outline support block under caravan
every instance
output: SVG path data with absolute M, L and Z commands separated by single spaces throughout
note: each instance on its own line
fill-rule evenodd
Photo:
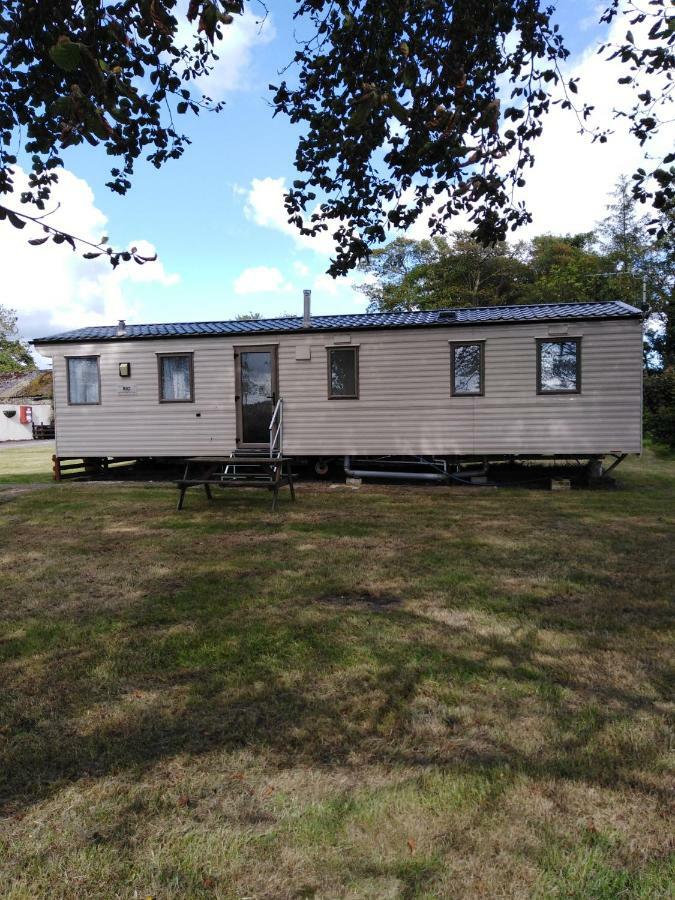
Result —
M 589 480 L 602 478 L 603 474 L 603 458 L 595 458 L 590 460 L 587 465 L 587 473 Z

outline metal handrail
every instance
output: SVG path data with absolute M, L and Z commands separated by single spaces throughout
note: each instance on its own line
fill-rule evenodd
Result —
M 279 398 L 275 407 L 274 412 L 269 425 L 269 433 L 270 457 L 279 457 L 283 456 L 283 399 Z

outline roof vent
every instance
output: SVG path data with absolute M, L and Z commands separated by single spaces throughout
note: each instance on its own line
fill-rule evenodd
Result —
M 457 319 L 457 315 L 456 311 L 452 310 L 440 310 L 437 319 L 443 322 L 450 321 L 454 321 Z
M 125 336 L 127 335 L 126 326 L 126 321 L 122 319 L 118 321 L 117 329 L 116 333 L 118 337 Z
M 305 289 L 303 292 L 303 326 L 307 328 L 311 327 L 311 290 Z

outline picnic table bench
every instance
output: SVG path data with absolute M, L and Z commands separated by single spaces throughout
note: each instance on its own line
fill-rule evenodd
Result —
M 183 509 L 185 494 L 189 488 L 203 486 L 208 500 L 213 500 L 211 487 L 265 487 L 273 493 L 272 504 L 272 511 L 276 511 L 279 489 L 284 486 L 288 486 L 290 490 L 291 500 L 296 501 L 290 457 L 262 457 L 261 456 L 244 456 L 193 457 L 187 458 L 183 478 L 175 482 L 180 492 L 176 510 Z

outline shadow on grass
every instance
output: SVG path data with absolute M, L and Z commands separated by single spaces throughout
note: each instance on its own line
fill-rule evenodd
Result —
M 75 488 L 38 496 L 30 494 L 6 508 L 5 577 L 32 613 L 23 615 L 14 599 L 2 607 L 0 722 L 0 803 L 15 813 L 82 779 L 129 773 L 140 781 L 156 764 L 180 754 L 249 750 L 265 765 L 285 767 L 404 768 L 423 775 L 437 770 L 484 779 L 496 787 L 488 802 L 498 804 L 500 787 L 519 774 L 633 791 L 669 799 L 656 773 L 668 741 L 663 710 L 672 697 L 663 638 L 671 620 L 667 527 L 672 527 L 672 498 L 652 476 L 638 475 L 650 492 L 604 495 L 484 494 L 459 502 L 447 494 L 390 492 L 336 497 L 308 494 L 273 518 L 267 495 L 225 497 L 210 507 L 196 501 L 181 515 L 174 514 L 172 490 Z M 398 878 L 411 898 L 432 884 L 437 863 L 420 855 L 401 864 L 382 864 L 363 874 Z M 24 564 L 29 546 L 36 559 Z M 623 660 L 614 671 L 613 653 Z
M 597 673 L 591 681 L 550 654 L 542 656 L 530 628 L 508 637 L 493 635 L 478 642 L 468 627 L 432 621 L 412 604 L 374 608 L 372 602 L 340 606 L 286 585 L 287 597 L 275 597 L 274 573 L 253 562 L 249 570 L 227 577 L 199 576 L 180 589 L 163 594 L 161 581 L 145 601 L 120 616 L 106 616 L 94 611 L 73 621 L 36 622 L 0 643 L 0 659 L 8 663 L 32 660 L 16 683 L 5 685 L 0 799 L 11 809 L 40 800 L 67 783 L 130 769 L 139 771 L 177 753 L 200 754 L 218 749 L 259 751 L 276 766 L 319 765 L 443 766 L 458 772 L 520 771 L 536 778 L 557 777 L 655 792 L 639 775 L 662 754 L 665 735 L 651 719 L 642 735 L 621 735 L 619 726 L 638 714 L 650 717 L 657 702 L 669 699 L 666 674 L 657 666 L 651 674 L 649 696 Z M 542 735 L 535 748 L 525 746 L 510 727 L 525 703 L 534 704 Z M 660 605 L 640 607 L 643 628 L 659 628 L 663 612 Z M 471 705 L 474 722 L 452 712 L 458 702 Z M 551 613 L 529 607 L 532 627 L 540 616 L 550 628 Z M 431 712 L 418 709 L 420 697 L 431 703 Z M 619 735 L 607 743 L 603 736 L 618 726 Z

